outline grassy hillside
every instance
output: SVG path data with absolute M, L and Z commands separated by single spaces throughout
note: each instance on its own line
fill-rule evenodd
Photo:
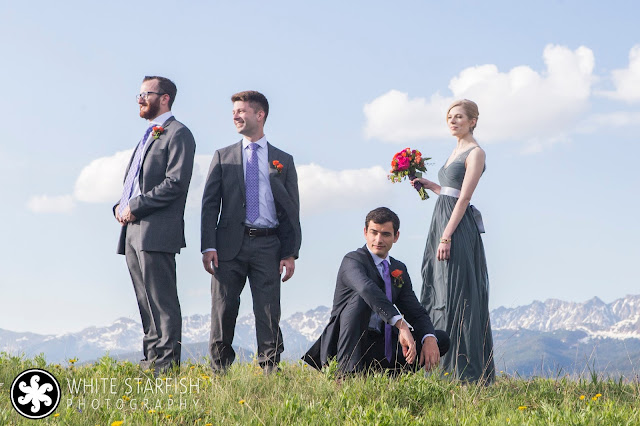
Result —
M 73 361 L 63 365 L 48 365 L 41 356 L 30 360 L 0 354 L 0 424 L 34 424 L 21 416 L 12 408 L 8 395 L 12 380 L 23 370 L 34 367 L 43 368 L 54 374 L 62 387 L 62 400 L 55 414 L 39 422 L 45 424 L 93 425 L 151 425 L 174 424 L 196 425 L 217 424 L 332 424 L 417 424 L 640 424 L 640 385 L 638 381 L 626 382 L 600 378 L 595 374 L 579 378 L 562 377 L 554 379 L 535 378 L 526 380 L 501 374 L 494 385 L 486 387 L 464 384 L 439 374 L 410 373 L 393 379 L 384 374 L 336 380 L 331 368 L 321 373 L 299 363 L 284 363 L 280 373 L 266 378 L 255 364 L 235 364 L 225 376 L 212 376 L 206 363 L 183 365 L 179 373 L 155 380 L 148 372 L 142 372 L 136 365 L 106 357 L 94 364 L 78 366 Z

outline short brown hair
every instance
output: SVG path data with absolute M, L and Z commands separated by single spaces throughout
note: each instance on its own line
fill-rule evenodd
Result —
M 389 222 L 393 224 L 394 235 L 398 233 L 400 225 L 400 221 L 398 216 L 393 211 L 386 207 L 379 207 L 369 212 L 366 217 L 365 222 L 365 229 L 368 229 L 368 225 L 372 220 L 374 224 L 375 223 L 380 225 Z
M 267 117 L 269 112 L 269 106 L 267 98 L 263 94 L 259 92 L 249 90 L 251 91 L 245 91 L 239 92 L 231 96 L 231 101 L 234 102 L 238 101 L 249 102 L 252 108 L 256 111 L 262 110 L 265 112 L 265 116 L 264 121 L 266 122 Z
M 169 109 L 171 109 L 177 93 L 177 88 L 175 84 L 169 79 L 164 77 L 156 76 L 144 76 L 143 82 L 151 80 L 157 80 L 159 88 L 162 94 L 166 94 L 170 96 L 169 105 Z
M 458 100 L 453 102 L 450 106 L 447 111 L 446 118 L 448 121 L 448 116 L 451 109 L 458 106 L 462 107 L 462 108 L 469 119 L 476 119 L 476 124 L 469 129 L 472 134 L 477 125 L 477 121 L 479 116 L 479 112 L 478 107 L 476 103 L 470 100 L 466 99 L 461 99 L 463 100 Z

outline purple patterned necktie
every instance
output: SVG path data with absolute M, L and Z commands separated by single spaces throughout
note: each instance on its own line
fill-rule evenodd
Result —
M 142 154 L 147 140 L 154 126 L 152 124 L 146 131 L 143 137 L 137 146 L 135 153 L 126 177 L 121 198 L 118 209 L 120 215 L 128 205 L 129 203 L 133 188 L 135 178 L 138 174 L 141 162 Z
M 253 223 L 259 218 L 259 173 L 257 149 L 259 148 L 259 145 L 255 143 L 251 143 L 247 146 L 250 150 L 247 160 L 245 181 L 246 203 L 246 218 L 249 223 Z
M 389 301 L 392 301 L 392 293 L 391 280 L 389 272 L 389 265 L 386 259 L 382 261 L 383 279 L 385 283 L 385 287 L 386 295 Z M 391 325 L 385 322 L 385 355 L 388 361 L 391 362 L 392 356 L 392 338 L 391 331 L 392 333 Z

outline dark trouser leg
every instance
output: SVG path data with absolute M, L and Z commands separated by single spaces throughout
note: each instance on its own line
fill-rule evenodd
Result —
M 182 321 L 181 310 L 177 292 L 175 254 L 171 253 L 140 251 L 139 256 L 142 260 L 141 265 L 150 308 L 158 338 L 155 347 L 156 357 L 155 368 L 161 370 L 168 368 L 173 364 L 180 365 L 182 338 L 181 339 Z
M 125 254 L 137 299 L 144 331 L 143 346 L 144 361 L 140 364 L 146 368 L 154 361 L 157 367 L 167 367 L 171 362 L 179 364 L 181 351 L 181 312 L 177 292 L 175 264 L 175 254 L 160 252 L 147 252 L 140 250 L 139 231 L 139 224 L 128 224 L 127 231 Z
M 258 353 L 257 359 L 261 367 L 278 365 L 280 358 L 280 354 L 284 349 L 282 333 L 279 324 L 281 312 L 280 298 L 281 288 L 279 269 L 279 262 L 280 242 L 276 236 L 260 237 L 253 237 L 245 236 L 242 252 L 249 249 L 245 254 L 249 259 L 248 277 L 252 294 L 253 310 L 255 316 Z
M 125 250 L 125 256 L 130 275 L 132 280 L 141 318 L 144 333 L 143 340 L 143 359 L 140 364 L 142 368 L 146 369 L 150 367 L 157 357 L 155 347 L 158 338 L 149 303 L 144 283 L 140 260 L 135 246 L 139 246 L 138 241 L 132 241 L 133 237 L 131 230 L 134 225 L 127 225 L 127 232 Z
M 348 302 L 340 315 L 339 332 L 337 347 L 337 360 L 340 370 L 344 372 L 355 372 L 363 370 L 366 366 L 365 360 L 368 358 L 369 345 L 367 343 L 367 332 L 369 320 L 372 312 L 370 308 L 362 298 L 355 293 Z
M 232 346 L 240 302 L 240 296 L 246 281 L 248 264 L 239 257 L 230 261 L 219 262 L 219 266 L 215 270 L 215 275 L 212 276 L 211 285 L 212 304 L 211 311 L 211 329 L 209 345 L 211 360 L 211 366 L 214 371 L 220 371 L 229 367 L 235 359 L 235 352 Z

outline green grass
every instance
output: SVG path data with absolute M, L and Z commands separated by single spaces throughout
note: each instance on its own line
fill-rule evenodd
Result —
M 183 424 L 187 425 L 250 424 L 261 425 L 310 424 L 328 425 L 351 424 L 408 425 L 434 424 L 438 425 L 465 424 L 542 424 L 609 425 L 640 424 L 640 383 L 601 378 L 595 372 L 584 378 L 572 379 L 567 377 L 522 379 L 501 374 L 494 385 L 486 387 L 460 383 L 445 376 L 410 373 L 394 378 L 379 374 L 336 381 L 331 368 L 322 374 L 299 363 L 282 363 L 282 372 L 266 378 L 255 364 L 234 364 L 226 376 L 212 376 L 207 364 L 183 364 L 179 373 L 159 379 L 162 389 L 155 388 L 156 382 L 150 372 L 142 372 L 136 365 L 106 357 L 94 364 L 78 366 L 71 362 L 64 366 L 46 363 L 43 357 L 26 359 L 0 353 L 0 425 L 34 424 L 18 414 L 11 405 L 8 394 L 13 379 L 23 370 L 36 367 L 45 369 L 55 375 L 63 390 L 62 400 L 55 414 L 35 424 L 88 425 L 108 425 L 120 421 L 125 425 L 154 425 Z M 80 392 L 70 391 L 68 382 L 83 380 L 99 384 Z M 84 406 L 78 404 L 84 398 Z

